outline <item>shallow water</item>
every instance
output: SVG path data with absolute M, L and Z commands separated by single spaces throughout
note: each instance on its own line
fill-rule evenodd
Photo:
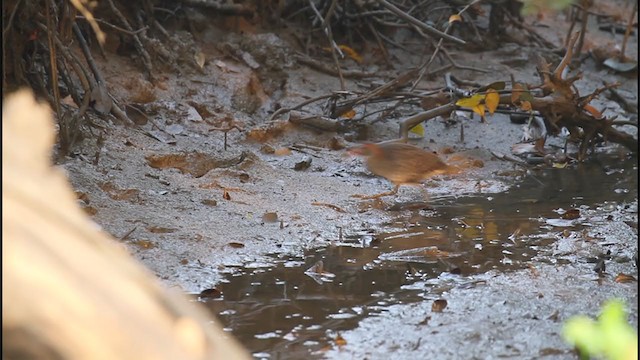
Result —
M 205 305 L 221 319 L 225 328 L 257 357 L 294 358 L 319 356 L 334 342 L 339 331 L 356 327 L 359 320 L 383 311 L 388 305 L 437 299 L 443 289 L 438 287 L 438 280 L 496 269 L 503 271 L 524 268 L 547 245 L 556 240 L 551 234 L 567 229 L 578 230 L 585 226 L 580 217 L 581 211 L 600 206 L 613 206 L 637 199 L 637 157 L 629 158 L 602 155 L 593 160 L 569 169 L 549 169 L 536 172 L 506 193 L 459 198 L 432 199 L 429 210 L 406 210 L 399 213 L 387 232 L 376 234 L 351 234 L 345 228 L 345 239 L 325 248 L 309 251 L 304 258 L 274 255 L 273 266 L 266 268 L 242 268 L 232 274 L 217 289 L 222 293 L 222 297 L 202 299 Z M 428 280 L 433 286 L 428 289 L 410 289 L 410 285 L 419 280 Z M 304 273 L 321 260 L 323 270 L 310 274 Z M 578 209 L 563 217 L 563 210 Z M 538 256 L 535 261 L 546 261 Z

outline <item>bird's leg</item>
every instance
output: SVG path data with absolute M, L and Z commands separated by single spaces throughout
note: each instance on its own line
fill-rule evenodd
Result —
M 394 195 L 398 193 L 399 185 L 395 185 L 393 190 L 373 195 L 367 195 L 357 194 L 350 196 L 354 198 L 367 199 L 377 199 L 384 196 Z

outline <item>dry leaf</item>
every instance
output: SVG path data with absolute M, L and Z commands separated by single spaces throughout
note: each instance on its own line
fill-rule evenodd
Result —
M 204 199 L 200 202 L 204 205 L 214 207 L 212 206 L 217 206 L 217 201 L 213 199 Z
M 204 54 L 200 51 L 197 51 L 194 55 L 194 59 L 196 63 L 200 68 L 200 69 L 204 69 L 205 64 L 206 62 L 206 58 Z
M 491 115 L 492 114 L 493 114 L 499 105 L 500 97 L 499 93 L 496 90 L 492 89 L 488 89 L 485 98 L 485 102 L 487 109 Z
M 449 17 L 449 22 L 450 24 L 457 21 L 462 21 L 462 19 L 460 15 L 458 14 L 454 14 Z
M 176 231 L 177 231 L 177 229 L 161 227 L 154 226 L 150 226 L 145 229 L 149 232 L 154 233 L 172 233 Z
M 78 109 L 78 106 L 70 95 L 69 95 L 62 99 L 61 98 L 61 103 L 69 106 L 75 109 Z
M 203 299 L 207 299 L 220 298 L 222 295 L 221 291 L 215 288 L 210 288 L 212 289 L 206 289 L 202 291 L 199 295 L 199 298 Z
M 312 162 L 312 158 L 308 156 L 305 156 L 301 161 L 297 162 L 294 166 L 294 170 L 299 171 L 305 170 L 309 168 L 310 167 Z
M 113 102 L 105 85 L 99 82 L 93 89 L 91 93 L 91 102 L 95 111 L 99 113 L 104 115 L 110 113 L 111 109 L 113 105 Z
M 324 264 L 322 260 L 321 260 L 317 262 L 314 265 L 305 271 L 307 272 L 305 273 L 321 274 L 324 272 Z
M 530 111 L 532 110 L 532 106 L 530 102 L 528 101 L 522 101 L 520 105 L 520 108 L 524 111 Z
M 562 217 L 560 218 L 567 220 L 572 220 L 580 218 L 580 210 L 575 208 L 573 208 L 568 210 L 560 216 Z
M 281 148 L 275 149 L 273 153 L 275 155 L 281 156 L 290 155 L 292 150 L 287 147 L 283 147 Z
M 357 112 L 353 109 L 350 109 L 343 113 L 338 116 L 345 119 L 352 119 L 355 117 L 356 113 Z
M 441 312 L 445 309 L 447 305 L 447 301 L 444 299 L 438 299 L 434 301 L 432 305 L 432 312 Z
M 155 248 L 156 246 L 152 241 L 144 239 L 140 239 L 142 240 L 138 240 L 132 241 L 132 244 L 137 246 L 143 249 L 147 250 Z
M 636 278 L 631 275 L 626 274 L 622 273 L 619 273 L 616 277 L 614 281 L 618 283 L 625 283 L 636 282 L 637 280 Z
M 346 55 L 355 61 L 359 64 L 363 63 L 363 58 L 356 51 L 349 47 L 345 45 L 339 45 L 339 48 L 343 51 L 344 51 Z
M 276 212 L 265 212 L 262 217 L 262 221 L 266 223 L 274 223 L 278 221 L 278 216 Z

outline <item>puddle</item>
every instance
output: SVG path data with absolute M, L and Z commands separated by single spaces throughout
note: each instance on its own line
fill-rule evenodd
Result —
M 506 193 L 460 198 L 434 199 L 428 211 L 402 211 L 389 227 L 390 231 L 382 234 L 356 234 L 333 246 L 308 252 L 304 258 L 274 255 L 273 266 L 264 268 L 242 268 L 228 277 L 227 282 L 219 284 L 218 289 L 223 294 L 221 298 L 203 300 L 204 304 L 221 319 L 223 326 L 258 358 L 295 358 L 321 356 L 324 350 L 332 347 L 339 331 L 355 328 L 362 318 L 373 316 L 385 310 L 389 305 L 437 299 L 448 283 L 465 281 L 463 276 L 495 269 L 503 271 L 523 268 L 545 246 L 555 241 L 554 235 L 566 229 L 576 231 L 586 226 L 580 212 L 600 206 L 606 207 L 637 199 L 637 158 L 625 159 L 601 156 L 595 160 L 572 169 L 551 169 L 537 172 Z M 308 276 L 305 271 L 321 260 L 325 271 L 336 276 Z M 429 288 L 412 289 L 411 285 L 419 280 L 427 281 Z M 562 215 L 569 209 L 578 209 L 570 212 L 571 216 Z

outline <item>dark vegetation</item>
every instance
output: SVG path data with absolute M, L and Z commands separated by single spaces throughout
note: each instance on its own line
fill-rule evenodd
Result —
M 536 150 L 544 154 L 545 137 L 556 135 L 565 127 L 570 134 L 570 140 L 579 144 L 578 160 L 584 159 L 593 145 L 604 140 L 621 144 L 633 152 L 638 152 L 637 138 L 616 129 L 618 125 L 638 125 L 606 116 L 589 103 L 602 92 L 615 93 L 616 84 L 605 84 L 588 94 L 579 94 L 574 82 L 581 80 L 579 75 L 566 79 L 564 74 L 566 67 L 585 55 L 580 53 L 586 34 L 585 18 L 593 14 L 586 1 L 572 6 L 573 20 L 563 48 L 558 49 L 521 18 L 522 3 L 515 0 L 466 1 L 454 0 L 431 1 L 347 0 L 237 1 L 231 4 L 214 1 L 163 1 L 145 0 L 137 2 L 116 0 L 99 1 L 93 8 L 81 0 L 12 0 L 3 2 L 3 88 L 5 92 L 24 86 L 34 89 L 38 96 L 47 100 L 56 114 L 58 123 L 58 154 L 63 157 L 84 136 L 98 136 L 94 130 L 100 128 L 99 119 L 109 117 L 135 126 L 130 114 L 137 110 L 109 93 L 107 84 L 95 62 L 95 57 L 105 57 L 105 35 L 118 44 L 112 47 L 117 53 L 131 57 L 148 80 L 154 85 L 160 73 L 177 71 L 184 66 L 199 70 L 198 59 L 193 57 L 190 47 L 202 22 L 195 21 L 195 14 L 208 20 L 237 19 L 268 29 L 294 27 L 311 30 L 297 33 L 298 49 L 290 60 L 339 77 L 342 88 L 294 107 L 273 109 L 271 120 L 315 102 L 326 101 L 325 113 L 290 120 L 331 129 L 341 129 L 332 125 L 344 118 L 359 120 L 390 115 L 401 106 L 411 106 L 422 111 L 400 123 L 400 136 L 405 138 L 412 127 L 437 116 L 452 117 L 455 109 L 467 109 L 484 117 L 485 112 L 504 112 L 533 121 L 535 117 L 541 118 L 542 134 L 536 143 Z M 507 42 L 539 48 L 542 55 L 538 59 L 539 82 L 532 84 L 497 73 L 493 84 L 476 84 L 456 77 L 456 70 L 487 71 L 457 63 L 451 55 L 451 50 L 473 52 L 496 48 Z M 348 56 L 359 64 L 362 60 L 361 53 L 372 52 L 386 68 L 394 68 L 389 49 L 414 49 L 416 38 L 420 41 L 425 60 L 416 68 L 398 70 L 399 75 L 366 92 L 346 91 L 345 78 L 375 77 L 378 73 L 346 68 L 339 60 Z M 621 19 L 625 35 L 622 51 L 604 58 L 626 62 L 625 46 L 632 29 L 637 4 L 630 19 Z M 445 85 L 434 91 L 418 90 L 420 81 L 445 74 Z M 373 103 L 384 104 L 384 109 L 364 113 L 357 119 L 352 119 L 354 110 Z M 413 35 L 403 44 L 391 35 L 400 30 L 408 31 Z M 621 104 L 632 111 L 633 105 Z

